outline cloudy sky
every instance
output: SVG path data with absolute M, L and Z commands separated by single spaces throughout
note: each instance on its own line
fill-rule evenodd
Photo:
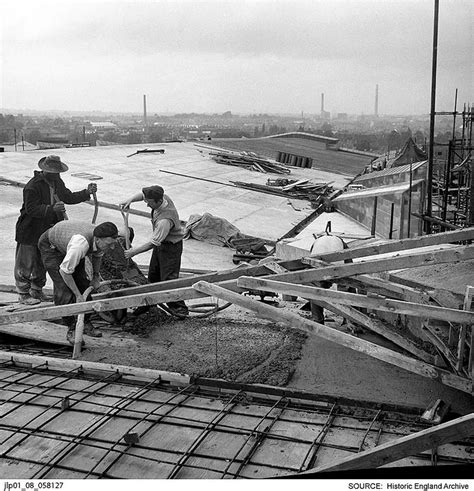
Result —
M 321 93 L 325 93 L 325 109 L 334 113 L 370 114 L 374 113 L 375 87 L 379 84 L 379 114 L 420 114 L 429 112 L 430 103 L 434 0 L 203 0 L 85 1 L 1 0 L 0 9 L 0 108 L 46 110 L 141 112 L 143 94 L 147 94 L 148 113 L 180 112 L 289 113 L 320 113 Z M 474 0 L 440 0 L 437 95 L 437 110 L 452 110 L 457 87 L 459 103 L 473 102 Z

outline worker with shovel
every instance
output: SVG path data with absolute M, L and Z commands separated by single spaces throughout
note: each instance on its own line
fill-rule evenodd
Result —
M 20 216 L 17 222 L 15 239 L 17 243 L 16 250 L 14 271 L 15 281 L 20 303 L 28 305 L 34 305 L 49 300 L 44 294 L 42 290 L 46 282 L 46 274 L 37 245 L 41 234 L 56 223 L 67 218 L 65 211 L 65 204 L 76 204 L 89 200 L 91 195 L 97 191 L 96 183 L 90 183 L 85 190 L 75 192 L 71 192 L 60 177 L 60 173 L 68 171 L 68 167 L 58 156 L 50 155 L 39 160 L 38 165 L 41 171 L 35 171 L 34 176 L 26 185 L 23 191 L 23 202 L 20 212 Z
M 127 259 L 149 250 L 153 250 L 148 273 L 148 281 L 152 283 L 175 279 L 179 277 L 183 247 L 184 230 L 179 219 L 178 213 L 172 200 L 165 193 L 161 186 L 156 185 L 148 187 L 144 187 L 140 193 L 134 195 L 120 204 L 123 210 L 127 210 L 132 202 L 144 201 L 151 210 L 151 216 L 153 232 L 149 241 L 139 246 L 130 248 L 124 252 Z M 177 318 L 184 319 L 189 314 L 188 309 L 184 301 L 166 303 L 167 310 Z
M 101 282 L 99 273 L 102 256 L 107 249 L 114 249 L 118 234 L 117 226 L 111 222 L 106 222 L 96 225 L 85 222 L 68 220 L 59 222 L 41 235 L 38 244 L 44 266 L 54 283 L 54 305 L 65 305 L 86 300 L 82 295 L 90 285 L 96 290 Z M 76 321 L 74 316 L 67 316 L 62 319 L 68 327 L 67 338 L 70 343 L 74 344 L 75 325 Z M 88 316 L 85 316 L 84 333 L 94 337 L 101 337 L 102 333 L 91 324 Z M 92 266 L 92 281 L 87 278 L 85 267 L 85 259 L 86 255 L 90 259 Z

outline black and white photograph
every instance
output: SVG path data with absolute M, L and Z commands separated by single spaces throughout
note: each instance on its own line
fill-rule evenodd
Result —
M 474 136 L 474 1 L 461 0 L 1 0 L 0 15 L 0 491 L 81 490 L 85 479 L 93 491 L 133 486 L 144 490 L 181 489 L 188 484 L 221 490 L 221 479 L 264 490 L 293 483 L 307 490 L 474 490 Z

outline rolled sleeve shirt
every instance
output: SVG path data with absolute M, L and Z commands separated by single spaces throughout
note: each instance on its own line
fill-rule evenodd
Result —
M 169 234 L 170 231 L 173 226 L 173 222 L 166 218 L 160 218 L 158 213 L 152 213 L 152 225 L 153 231 L 152 236 L 150 242 L 155 246 L 160 246 Z M 168 201 L 164 197 L 163 203 L 157 211 L 162 207 L 167 207 Z M 145 199 L 144 194 L 142 199 Z
M 170 231 L 172 226 L 172 222 L 168 219 L 162 219 L 152 220 L 153 226 L 153 231 L 152 235 L 151 242 L 154 246 L 160 246 L 164 240 L 168 235 Z
M 77 234 L 72 236 L 68 244 L 66 254 L 60 266 L 60 270 L 67 274 L 73 274 L 77 266 L 80 262 L 89 252 L 89 244 L 84 236 Z M 91 255 L 100 257 L 104 254 L 97 250 L 97 249 L 94 243 Z

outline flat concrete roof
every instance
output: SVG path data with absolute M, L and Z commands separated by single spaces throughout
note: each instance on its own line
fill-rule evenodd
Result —
M 332 173 L 333 175 L 338 174 L 354 176 L 361 172 L 370 162 L 372 158 L 365 155 L 354 154 L 333 149 L 327 149 L 325 142 L 318 141 L 302 137 L 296 135 L 292 137 L 279 137 L 219 139 L 214 139 L 207 143 L 232 150 L 241 151 L 249 151 L 257 153 L 273 159 L 277 159 L 277 153 L 280 152 L 311 158 L 313 169 L 317 169 Z
M 226 219 L 239 228 L 242 233 L 272 240 L 276 240 L 314 211 L 308 201 L 265 194 L 233 186 L 229 181 L 238 181 L 265 184 L 268 178 L 282 177 L 275 174 L 265 174 L 215 162 L 209 157 L 207 149 L 189 142 L 68 148 L 0 153 L 0 176 L 26 184 L 38 168 L 37 163 L 41 157 L 56 153 L 69 167 L 69 171 L 61 175 L 67 186 L 73 191 L 85 188 L 90 181 L 98 184 L 98 201 L 116 204 L 136 193 L 143 187 L 155 184 L 161 185 L 176 204 L 181 219 L 187 221 L 190 215 L 208 213 Z M 14 243 L 15 227 L 22 201 L 22 191 L 20 187 L 3 185 L 0 200 L 0 225 L 4 232 L 0 241 L 3 253 L 0 259 L 0 283 L 13 284 Z M 184 242 L 182 268 L 205 270 L 222 270 L 234 267 L 232 257 L 235 251 L 191 239 Z M 292 179 L 309 179 L 315 182 L 326 182 L 335 180 L 333 187 L 344 187 L 350 176 L 335 176 L 327 172 L 295 168 L 288 177 Z M 135 243 L 140 244 L 147 240 L 151 231 L 151 224 L 148 218 L 130 214 L 129 225 L 135 228 Z M 94 207 L 87 203 L 66 206 L 69 218 L 91 221 Z M 119 226 L 124 224 L 120 211 L 100 207 L 97 221 L 113 221 Z M 151 253 L 144 253 L 134 259 L 140 264 L 147 264 Z M 142 153 L 126 157 L 146 148 L 150 149 L 164 149 L 165 153 Z M 149 213 L 145 203 L 136 203 L 131 207 Z M 94 181 L 80 174 L 92 174 L 102 178 Z

